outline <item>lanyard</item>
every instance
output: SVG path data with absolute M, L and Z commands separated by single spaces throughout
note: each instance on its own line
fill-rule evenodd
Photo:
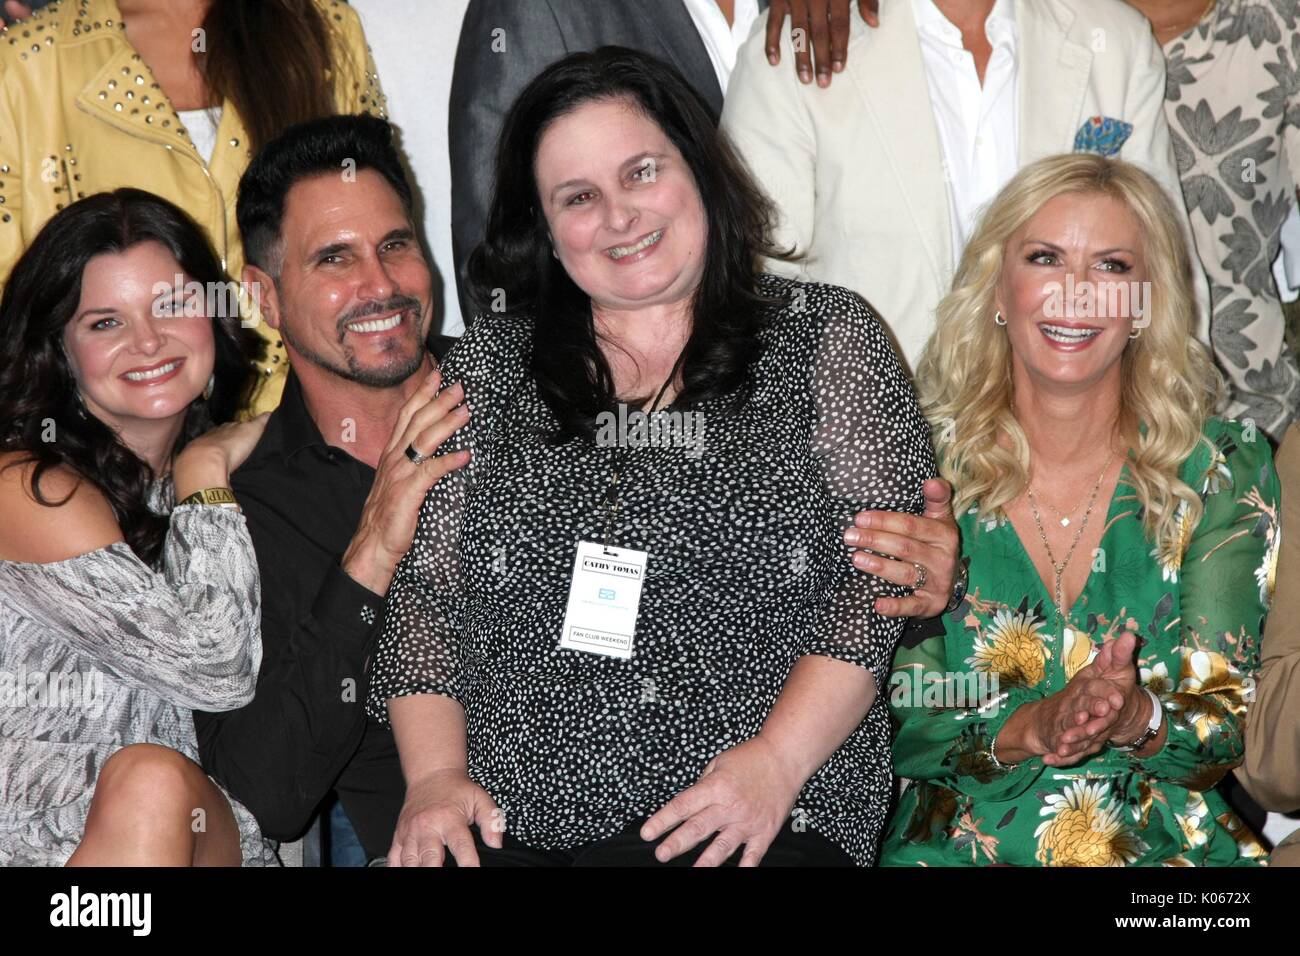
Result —
M 608 549 L 614 519 L 621 507 L 618 488 L 622 469 L 620 457 L 623 436 L 618 436 L 612 451 L 613 462 L 611 478 L 601 505 L 606 509 L 606 516 L 603 540 L 603 548 Z M 686 350 L 684 346 L 668 376 L 654 398 L 647 415 L 653 415 L 659 408 L 659 404 L 678 372 L 684 359 Z

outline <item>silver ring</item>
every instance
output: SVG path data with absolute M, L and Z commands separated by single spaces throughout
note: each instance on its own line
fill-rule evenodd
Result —
M 405 456 L 413 463 L 418 465 L 430 459 L 431 455 L 425 455 L 417 451 L 412 444 L 408 444 L 405 450 Z
M 912 586 L 913 590 L 921 590 L 925 585 L 928 578 L 928 571 L 924 566 L 918 563 L 914 563 L 917 573 L 916 580 Z

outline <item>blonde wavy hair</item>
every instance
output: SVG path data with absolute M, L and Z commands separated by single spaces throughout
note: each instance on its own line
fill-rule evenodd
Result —
M 1183 527 L 1194 527 L 1202 511 L 1198 494 L 1179 478 L 1180 467 L 1203 439 L 1203 426 L 1223 397 L 1223 380 L 1205 348 L 1194 338 L 1198 309 L 1193 291 L 1193 261 L 1180 224 L 1183 217 L 1163 188 L 1149 175 L 1130 163 L 1088 154 L 1069 154 L 1045 158 L 1022 169 L 989 205 L 963 253 L 949 294 L 937 306 L 937 326 L 918 363 L 917 383 L 924 412 L 932 425 L 943 476 L 954 485 L 954 509 L 959 515 L 977 502 L 981 519 L 1003 515 L 1003 508 L 1022 494 L 1028 485 L 1030 446 L 1013 412 L 1012 352 L 1007 338 L 994 324 L 995 295 L 1009 239 L 1051 199 L 1070 192 L 1113 197 L 1134 215 L 1142 234 L 1150 288 L 1145 304 L 1150 324 L 1122 353 L 1119 434 L 1132 450 L 1127 461 L 1132 484 L 1144 509 L 1144 529 L 1148 539 L 1168 548 L 1179 541 L 1181 503 L 1187 504 Z

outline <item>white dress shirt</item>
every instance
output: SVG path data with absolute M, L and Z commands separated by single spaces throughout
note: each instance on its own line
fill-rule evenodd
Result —
M 933 113 L 942 149 L 948 189 L 954 269 L 982 209 L 1017 172 L 1019 152 L 1017 62 L 1017 31 L 1015 19 L 1015 0 L 997 0 L 984 26 L 992 51 L 981 87 L 973 55 L 963 47 L 961 30 L 948 20 L 931 0 L 912 0 Z
M 715 70 L 722 91 L 725 95 L 731 73 L 734 68 L 737 52 L 748 37 L 754 22 L 759 16 L 758 0 L 735 0 L 733 22 L 730 26 L 716 0 L 683 0 L 698 31 Z

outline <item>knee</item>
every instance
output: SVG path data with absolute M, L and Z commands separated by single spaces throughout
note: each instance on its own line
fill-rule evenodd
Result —
M 96 796 L 101 802 L 109 800 L 135 809 L 185 805 L 195 806 L 199 795 L 202 772 L 198 765 L 177 751 L 161 745 L 142 743 L 125 746 L 110 756 L 101 769 L 96 787 Z

